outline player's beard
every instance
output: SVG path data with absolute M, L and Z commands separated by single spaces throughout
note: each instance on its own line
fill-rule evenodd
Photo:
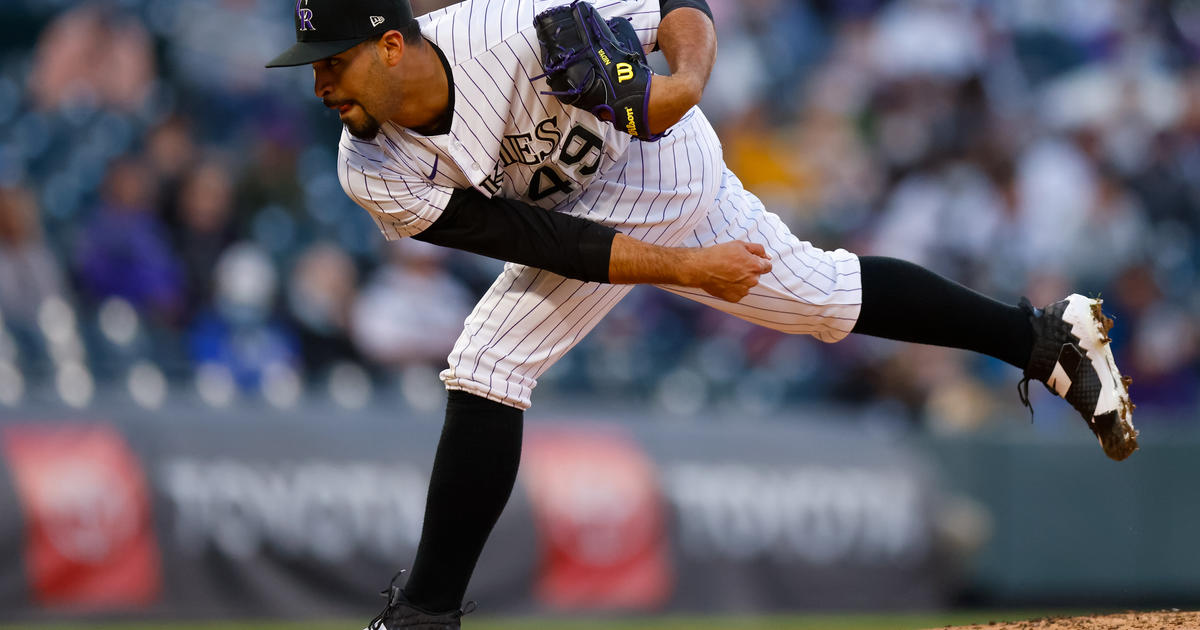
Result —
M 358 107 L 361 111 L 362 115 L 362 119 L 358 121 L 348 120 L 342 122 L 351 135 L 362 140 L 372 141 L 379 133 L 381 129 L 381 123 L 367 112 L 360 104 Z

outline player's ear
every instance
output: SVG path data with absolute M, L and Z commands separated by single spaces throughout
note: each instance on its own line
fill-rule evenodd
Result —
M 377 44 L 377 51 L 381 60 L 389 66 L 394 66 L 398 64 L 403 56 L 407 49 L 407 45 L 401 33 L 396 30 L 390 30 L 383 34 Z

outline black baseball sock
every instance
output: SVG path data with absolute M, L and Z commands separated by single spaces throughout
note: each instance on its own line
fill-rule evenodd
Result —
M 914 264 L 894 258 L 861 256 L 863 308 L 852 332 L 895 340 L 971 350 L 995 357 L 1022 369 L 1027 366 L 1033 344 L 1033 331 L 1027 314 L 1017 307 L 1001 303 Z
M 404 589 L 405 594 L 414 605 L 433 612 L 454 610 L 460 607 L 478 558 L 513 489 L 520 460 L 524 411 L 460 391 L 449 391 L 445 422 L 433 465 L 421 538 L 410 577 Z

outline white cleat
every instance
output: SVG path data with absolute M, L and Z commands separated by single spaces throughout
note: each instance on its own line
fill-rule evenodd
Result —
M 1022 400 L 1028 406 L 1027 388 L 1029 379 L 1041 382 L 1052 392 L 1063 398 L 1081 414 L 1109 457 L 1120 462 L 1136 450 L 1138 433 L 1132 423 L 1133 405 L 1129 396 L 1130 379 L 1121 376 L 1112 354 L 1108 334 L 1114 322 L 1101 312 L 1101 300 L 1073 294 L 1064 299 L 1037 310 L 1026 299 L 1022 299 L 1021 308 L 1029 313 L 1035 336 L 1034 345 L 1029 364 L 1024 372 Z

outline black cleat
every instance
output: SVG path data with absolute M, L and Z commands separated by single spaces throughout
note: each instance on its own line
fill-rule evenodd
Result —
M 387 590 L 381 591 L 381 595 L 388 597 L 388 605 L 370 622 L 365 630 L 460 630 L 461 626 L 460 620 L 463 615 L 472 612 L 475 608 L 474 602 L 469 602 L 464 609 L 440 613 L 436 613 L 424 610 L 415 606 L 408 601 L 401 588 L 396 582 L 405 571 L 401 570 L 392 580 L 391 584 Z
M 1024 404 L 1028 407 L 1028 380 L 1036 380 L 1043 383 L 1049 391 L 1063 398 L 1081 414 L 1109 457 L 1118 461 L 1125 459 L 1136 450 L 1138 433 L 1132 423 L 1133 406 L 1128 391 L 1130 380 L 1122 377 L 1115 363 L 1109 344 L 1108 332 L 1114 323 L 1101 312 L 1101 300 L 1073 294 L 1040 310 L 1033 308 L 1027 299 L 1022 299 L 1020 307 L 1028 313 L 1034 330 L 1034 347 L 1019 390 Z

